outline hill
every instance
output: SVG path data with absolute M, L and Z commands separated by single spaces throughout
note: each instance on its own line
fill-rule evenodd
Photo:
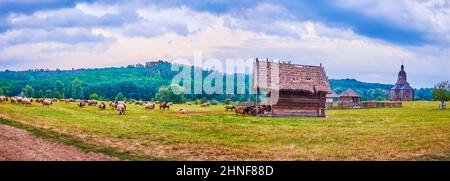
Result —
M 225 94 L 193 94 L 177 96 L 169 93 L 170 86 L 172 79 L 180 72 L 171 70 L 172 65 L 164 61 L 158 61 L 156 62 L 147 62 L 143 64 L 130 65 L 126 67 L 115 67 L 91 69 L 55 70 L 49 70 L 39 69 L 24 71 L 4 71 L 0 72 L 0 93 L 8 96 L 23 95 L 35 97 L 56 97 L 61 98 L 68 97 L 89 99 L 87 98 L 95 98 L 107 100 L 126 98 L 140 100 L 148 100 L 161 98 L 170 99 L 176 102 L 190 101 L 200 99 L 203 101 L 210 100 L 223 101 L 227 100 L 238 101 L 247 101 L 253 97 L 248 93 L 250 79 L 250 75 L 235 74 L 235 93 L 238 87 L 245 87 L 246 94 L 229 95 Z M 388 91 L 394 85 L 386 84 L 361 82 L 354 79 L 329 79 L 333 90 L 337 93 L 344 91 L 349 88 L 351 88 L 363 95 L 363 100 L 383 100 L 387 98 Z M 431 100 L 431 89 L 416 90 L 417 99 Z M 191 74 L 193 75 L 195 71 L 200 71 L 204 79 L 211 71 L 192 68 Z M 245 86 L 238 83 L 236 76 L 241 76 L 245 78 Z M 191 85 L 200 84 L 192 79 Z M 213 86 L 216 83 L 212 81 Z

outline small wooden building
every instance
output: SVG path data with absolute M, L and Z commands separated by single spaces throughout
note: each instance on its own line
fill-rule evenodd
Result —
M 342 108 L 351 108 L 360 106 L 360 101 L 361 95 L 353 90 L 352 89 L 348 89 L 340 94 L 339 95 L 339 101 L 340 105 L 338 105 Z
M 337 101 L 337 100 L 339 97 L 339 95 L 338 95 L 333 91 L 330 92 L 332 93 L 326 94 L 326 102 L 332 103 L 333 102 Z
M 279 117 L 325 117 L 325 112 L 326 94 L 331 92 L 329 82 L 324 69 L 322 66 L 296 65 L 297 64 L 275 62 L 266 60 L 267 61 L 258 61 L 258 58 L 254 64 L 253 89 L 257 91 L 257 92 L 262 91 L 266 92 L 271 107 L 271 111 L 258 116 Z

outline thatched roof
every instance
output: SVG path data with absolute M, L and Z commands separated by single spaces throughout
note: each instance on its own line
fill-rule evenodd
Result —
M 339 98 L 339 95 L 338 95 L 333 91 L 330 92 L 332 93 L 326 94 L 326 98 Z
M 262 90 L 275 90 L 298 91 L 305 91 L 313 93 L 320 92 L 331 93 L 329 82 L 323 67 L 319 66 L 298 65 L 287 63 L 281 63 L 269 61 L 259 61 L 257 60 L 254 65 L 253 88 L 255 90 L 257 86 Z M 279 80 L 275 80 L 277 79 L 276 73 L 280 74 L 279 75 Z M 278 68 L 279 72 L 276 71 Z
M 347 89 L 347 90 L 343 92 L 340 94 L 338 95 L 341 97 L 361 97 L 361 95 L 353 90 L 351 89 Z

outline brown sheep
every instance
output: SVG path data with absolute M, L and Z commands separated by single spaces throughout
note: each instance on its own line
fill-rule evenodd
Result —
M 11 103 L 13 104 L 18 103 L 18 98 L 14 97 L 13 96 L 10 100 Z
M 118 103 L 116 107 L 116 108 L 119 112 L 119 115 L 125 115 L 126 107 L 127 106 L 123 103 Z
M 98 106 L 99 109 L 101 110 L 105 110 L 106 108 L 106 104 L 103 102 L 101 102 Z
M 246 114 L 245 109 L 245 107 L 241 106 L 239 106 L 235 108 L 236 115 L 242 114 L 245 115 Z
M 36 101 L 36 102 L 41 103 L 44 101 L 44 98 L 38 98 Z
M 86 102 L 81 100 L 82 101 L 78 101 L 77 104 L 77 106 L 80 108 L 84 107 L 86 104 Z
M 99 103 L 95 100 L 88 100 L 87 102 L 88 106 L 93 106 L 98 104 Z
M 169 109 L 170 109 L 170 105 L 169 104 L 165 102 L 162 102 L 158 105 L 160 105 L 160 110 L 163 109 L 165 110 L 166 108 Z
M 144 105 L 144 102 L 142 101 L 139 101 L 135 102 L 135 105 L 139 105 L 140 106 Z
M 50 99 L 45 99 L 42 101 L 42 105 L 44 106 L 48 106 L 52 105 L 52 100 Z
M 226 105 L 225 107 L 226 111 L 230 111 L 229 110 L 233 111 L 236 107 L 233 105 Z

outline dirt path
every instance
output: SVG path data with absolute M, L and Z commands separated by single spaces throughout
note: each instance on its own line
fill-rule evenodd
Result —
M 54 142 L 41 138 L 37 137 L 26 131 L 5 125 L 0 125 L 0 160 L 31 161 L 85 161 L 89 160 L 98 161 L 107 161 L 118 160 L 117 158 L 108 156 L 103 154 L 90 152 L 89 153 L 83 152 L 74 146 L 70 146 L 59 143 Z

